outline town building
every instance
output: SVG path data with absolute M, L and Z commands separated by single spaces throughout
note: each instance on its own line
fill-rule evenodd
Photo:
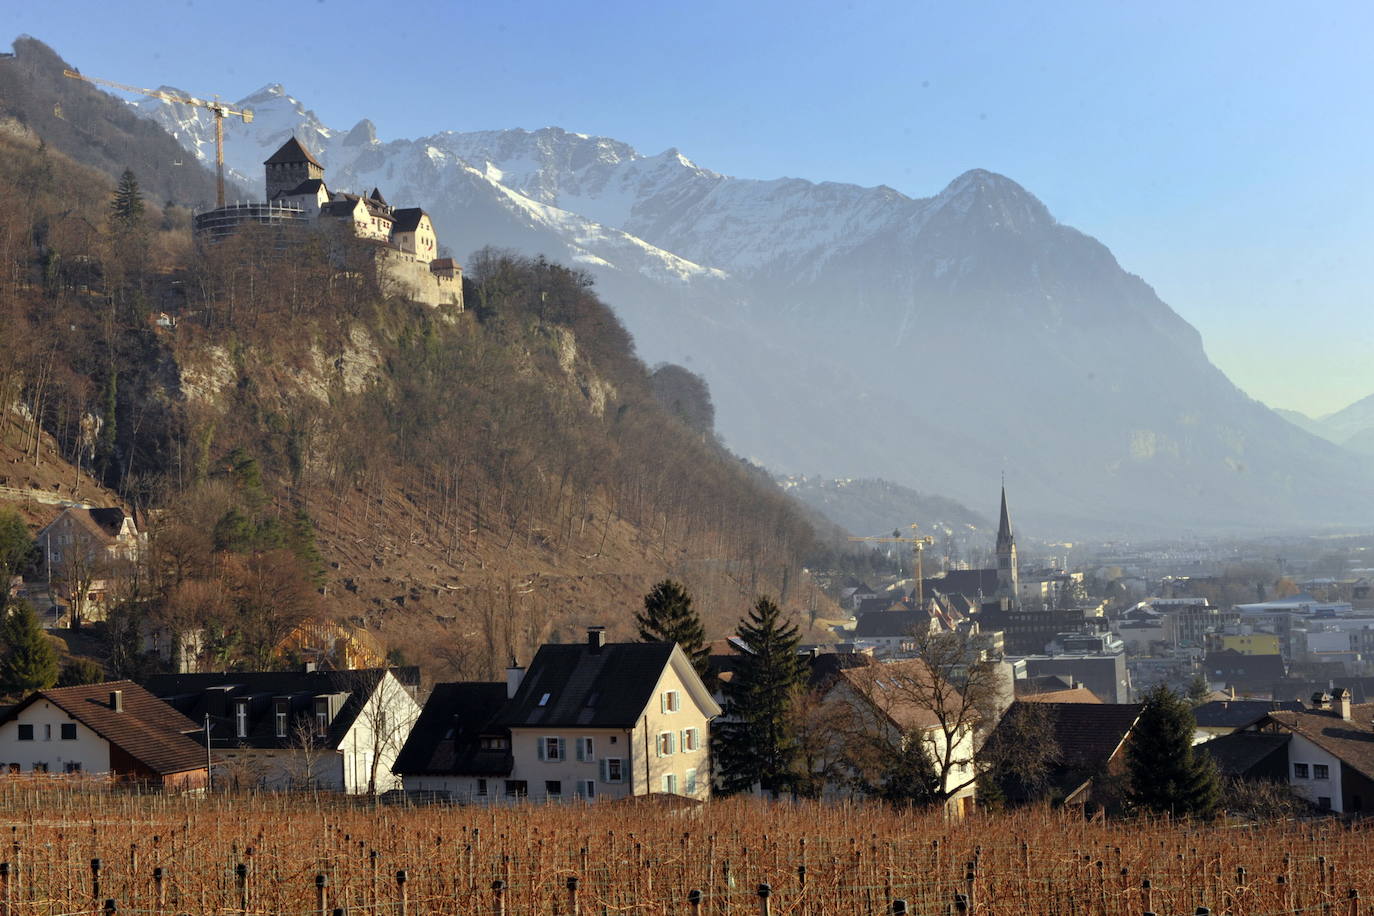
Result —
M 1045 800 L 1064 805 L 1085 806 L 1094 803 L 1094 791 L 1102 794 L 1101 780 L 1114 781 L 1124 775 L 1127 745 L 1143 708 L 1137 704 L 1119 704 L 1063 702 L 1036 702 L 1034 716 L 1044 716 L 1056 751 L 1043 789 L 1016 783 L 1000 786 L 1009 803 L 1018 804 Z M 988 749 L 995 754 L 999 743 L 1021 740 L 1015 733 L 1019 714 L 1014 704 L 988 739 Z M 1017 704 L 1027 702 L 1018 698 Z M 1106 800 L 1099 797 L 1096 804 Z
M 1374 804 L 1374 704 L 1353 704 L 1349 692 L 1338 688 L 1330 694 L 1319 693 L 1313 697 L 1313 706 L 1299 711 L 1274 711 L 1257 727 L 1259 732 L 1289 734 L 1287 782 L 1292 790 L 1318 808 L 1344 814 L 1363 813 Z
M 199 789 L 206 785 L 207 759 L 205 748 L 190 737 L 199 726 L 129 680 L 36 691 L 0 714 L 0 764 L 11 774 L 63 774 L 112 779 L 175 791 Z
M 207 723 L 214 760 L 213 780 L 235 786 L 279 791 L 295 788 L 316 788 L 352 794 L 383 792 L 401 787 L 392 768 L 421 710 L 415 698 L 420 676 L 416 668 L 378 668 L 347 671 L 242 672 L 156 675 L 143 682 L 147 690 L 200 726 L 202 743 Z

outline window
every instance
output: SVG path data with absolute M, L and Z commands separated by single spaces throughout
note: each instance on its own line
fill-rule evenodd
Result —
M 275 734 L 277 738 L 286 738 L 288 735 L 288 711 L 285 703 L 278 703 L 275 710 Z
M 662 778 L 663 791 L 666 793 L 677 794 L 677 778 L 675 774 L 665 774 Z
M 23 741 L 30 741 L 34 740 L 34 728 L 32 724 L 18 724 L 18 740 Z
M 318 699 L 315 705 L 315 733 L 317 737 L 326 737 L 329 727 L 329 714 L 328 701 L 323 699 Z
M 479 778 L 476 783 L 476 795 L 479 796 L 484 797 L 488 795 L 488 780 L 484 778 Z
M 235 707 L 235 720 L 236 736 L 240 738 L 245 738 L 248 734 L 248 706 L 246 702 L 238 702 Z
M 686 770 L 684 781 L 684 792 L 688 795 L 694 795 L 698 792 L 697 777 L 697 770 L 695 768 Z
M 1312 770 L 1314 779 L 1329 779 L 1329 766 L 1325 764 L 1314 764 Z
M 1319 809 L 1324 810 L 1331 810 L 1331 797 L 1319 796 L 1317 800 Z
M 545 783 L 545 793 L 547 798 L 552 799 L 559 799 L 562 795 L 562 784 L 560 780 L 547 780 Z
M 538 703 L 538 706 L 542 707 L 546 706 L 549 701 L 551 697 L 551 694 L 546 692 L 541 697 Z
M 479 740 L 479 745 L 482 750 L 507 750 L 509 747 L 509 740 L 503 736 L 482 736 Z
M 1308 765 L 1305 763 L 1294 763 L 1293 766 L 1294 774 L 1294 778 L 1303 779 L 1308 778 Z
M 82 764 L 79 762 L 72 761 L 65 764 L 65 772 L 69 774 L 78 774 L 82 772 Z
M 507 797 L 523 798 L 528 796 L 528 785 L 526 781 L 522 780 L 505 780 L 505 793 Z
M 622 758 L 605 758 L 601 761 L 602 781 L 609 783 L 619 783 L 624 781 L 624 766 Z
M 538 756 L 541 761 L 560 761 L 565 759 L 564 746 L 564 739 L 557 737 L 541 737 L 538 744 Z
M 595 780 L 583 780 L 578 782 L 577 787 L 577 794 L 582 798 L 590 800 L 595 798 L 596 791 L 595 788 L 596 785 Z
M 44 740 L 49 742 L 52 738 L 52 727 L 50 723 L 44 723 Z
M 675 751 L 676 737 L 673 732 L 664 732 L 659 734 L 657 741 L 657 748 L 658 756 L 671 756 Z
M 60 734 L 61 740 L 77 740 L 77 728 L 75 723 L 62 723 L 60 729 Z
M 678 691 L 665 691 L 661 697 L 661 708 L 663 713 L 674 713 L 680 710 L 680 697 Z
M 697 750 L 699 747 L 699 730 L 696 728 L 690 728 L 682 730 L 681 743 L 681 747 L 684 752 Z
M 590 762 L 595 760 L 594 749 L 594 741 L 592 737 L 581 737 L 576 740 L 576 746 L 577 760 L 581 761 Z

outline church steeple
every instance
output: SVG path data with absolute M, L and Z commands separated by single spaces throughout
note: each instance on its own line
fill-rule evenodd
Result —
M 999 527 L 996 543 L 998 587 L 998 596 L 1017 600 L 1019 588 L 1019 575 L 1015 542 L 1011 527 L 1006 495 L 1005 484 L 1002 484 Z

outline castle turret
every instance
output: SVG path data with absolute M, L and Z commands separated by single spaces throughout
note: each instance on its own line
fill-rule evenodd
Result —
M 1019 577 L 1016 546 L 1010 524 L 1005 487 L 1002 486 L 999 527 L 996 543 L 998 589 L 998 596 L 1016 600 L 1019 592 Z
M 279 194 L 289 194 L 306 181 L 323 179 L 324 168 L 293 135 L 265 163 L 266 198 L 269 202 L 275 200 Z

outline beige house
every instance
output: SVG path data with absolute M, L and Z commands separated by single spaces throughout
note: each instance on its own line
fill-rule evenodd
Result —
M 420 263 L 427 264 L 437 257 L 437 236 L 429 215 L 419 208 L 400 208 L 392 211 L 394 222 L 391 228 L 390 242 L 397 249 L 413 256 Z
M 603 628 L 593 627 L 584 644 L 544 644 L 526 670 L 515 666 L 508 671 L 505 703 L 493 713 L 498 685 L 448 685 L 436 690 L 426 711 L 398 766 L 407 790 L 436 791 L 466 801 L 557 801 L 577 799 L 592 801 L 664 793 L 703 800 L 711 795 L 709 737 L 711 720 L 721 711 L 682 650 L 674 643 L 606 643 Z
M 52 602 L 66 608 L 74 620 L 100 620 L 105 618 L 111 588 L 122 573 L 137 561 L 143 542 L 131 516 L 118 508 L 68 507 L 37 533 L 36 540 L 42 553 L 43 568 Z M 40 614 L 48 609 L 39 607 Z
M 918 743 L 942 779 L 942 791 L 947 793 L 946 813 L 959 818 L 972 812 L 975 801 L 974 733 L 978 722 L 977 712 L 952 685 L 939 683 L 921 659 L 909 659 L 843 669 L 822 696 L 823 719 L 839 741 L 834 750 L 838 775 L 858 775 L 870 763 L 882 759 L 887 748 L 909 749 Z M 832 780 L 823 791 L 826 797 L 843 798 L 852 794 L 844 779 Z

